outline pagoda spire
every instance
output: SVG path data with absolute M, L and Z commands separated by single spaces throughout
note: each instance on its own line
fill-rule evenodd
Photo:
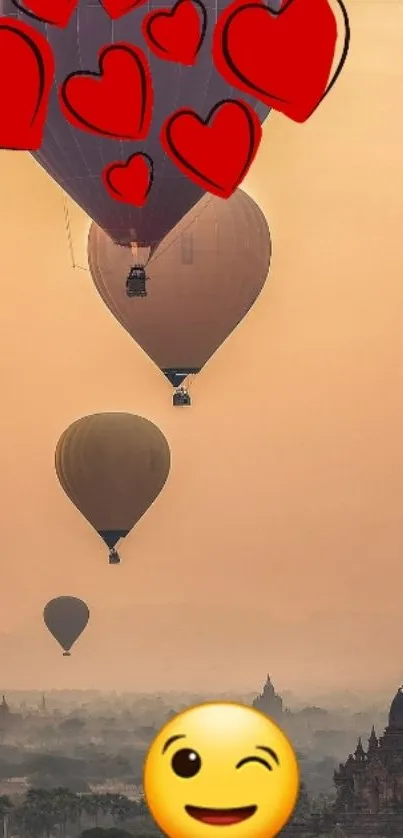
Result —
M 271 678 L 270 674 L 267 674 L 267 678 L 263 688 L 263 694 L 265 694 L 269 693 L 273 695 L 275 695 L 275 689 L 273 684 Z
M 372 752 L 378 748 L 378 743 L 379 745 L 378 739 L 376 735 L 374 726 L 372 726 L 372 728 L 370 736 L 368 742 L 368 752 Z
M 270 673 L 268 673 L 266 681 L 263 686 L 263 689 L 253 702 L 253 707 L 254 707 L 262 711 L 269 716 L 281 717 L 283 713 L 283 701 L 280 695 L 277 694 L 271 679 Z
M 363 748 L 361 736 L 360 736 L 358 740 L 357 746 L 355 752 L 355 757 L 357 761 L 363 761 L 365 757 L 365 753 Z

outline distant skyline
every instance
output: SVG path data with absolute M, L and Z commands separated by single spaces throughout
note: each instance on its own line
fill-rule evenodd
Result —
M 117 690 L 113 688 L 75 687 L 64 688 L 55 686 L 44 689 L 35 687 L 15 688 L 0 684 L 0 704 L 3 699 L 12 711 L 24 707 L 31 710 L 40 709 L 44 704 L 47 709 L 89 707 L 92 701 L 104 703 L 117 702 L 117 709 L 124 707 L 127 701 L 136 700 L 142 697 L 161 699 L 169 705 L 183 699 L 188 700 L 196 696 L 205 698 L 214 697 L 240 698 L 249 702 L 262 693 L 267 677 L 267 672 L 258 685 L 251 688 L 210 691 L 191 689 L 134 690 L 127 689 Z M 351 689 L 345 688 L 326 690 L 300 692 L 291 690 L 286 687 L 279 689 L 275 678 L 271 677 L 275 692 L 281 696 L 284 708 L 289 709 L 294 713 L 308 706 L 324 708 L 329 712 L 370 713 L 387 715 L 391 701 L 400 685 L 392 684 L 385 688 L 385 683 L 380 690 L 373 687 Z M 80 700 L 85 701 L 82 706 Z
M 29 154 L 0 151 L 0 288 L 0 376 L 3 388 L 0 421 L 1 580 L 0 635 L 1 679 L 6 687 L 86 687 L 139 690 L 254 690 L 270 669 L 278 688 L 309 693 L 338 689 L 394 691 L 403 678 L 402 604 L 403 574 L 403 297 L 401 230 L 403 213 L 403 19 L 400 5 L 350 1 L 352 37 L 350 57 L 334 90 L 306 125 L 294 124 L 272 113 L 265 124 L 263 144 L 244 186 L 266 215 L 274 241 L 270 278 L 253 310 L 193 383 L 191 410 L 172 409 L 170 385 L 116 322 L 97 295 L 87 271 L 72 269 L 60 191 Z M 110 410 L 132 411 L 155 422 L 167 437 L 172 453 L 172 472 L 163 493 L 121 547 L 122 565 L 110 568 L 102 543 L 62 492 L 53 470 L 54 447 L 64 428 L 83 414 Z M 68 660 L 41 623 L 45 602 L 61 594 L 80 596 L 91 608 L 91 622 Z M 84 267 L 88 217 L 69 202 L 76 262 Z

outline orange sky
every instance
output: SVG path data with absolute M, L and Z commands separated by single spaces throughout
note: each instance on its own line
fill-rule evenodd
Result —
M 351 54 L 338 84 L 312 119 L 302 127 L 274 114 L 267 121 L 261 150 L 244 186 L 267 215 L 273 238 L 272 268 L 266 287 L 250 315 L 194 382 L 191 410 L 173 410 L 168 383 L 114 320 L 97 295 L 87 272 L 72 269 L 64 223 L 62 192 L 27 153 L 0 152 L 1 303 L 0 312 L 0 357 L 3 400 L 0 416 L 1 509 L 2 517 L 0 648 L 3 687 L 103 687 L 121 689 L 255 689 L 270 668 L 279 687 L 303 690 L 394 685 L 403 674 L 402 604 L 403 570 L 403 275 L 402 259 L 403 171 L 403 4 L 383 0 L 350 0 Z M 165 491 L 123 545 L 121 567 L 109 567 L 101 542 L 64 495 L 53 472 L 54 447 L 64 427 L 83 414 L 109 410 L 133 411 L 154 421 L 166 435 L 172 450 L 172 472 Z M 64 659 L 41 623 L 44 602 L 60 594 L 80 595 L 92 609 L 92 621 L 71 659 Z M 86 215 L 70 203 L 76 258 L 85 266 Z

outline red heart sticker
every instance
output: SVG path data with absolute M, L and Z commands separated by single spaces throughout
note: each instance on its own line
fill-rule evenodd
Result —
M 142 25 L 143 35 L 149 47 L 157 57 L 168 61 L 172 61 L 189 66 L 195 63 L 206 34 L 207 24 L 207 14 L 204 4 L 199 0 L 178 0 L 172 8 L 154 11 L 145 16 Z
M 25 23 L 6 17 L 0 17 L 0 148 L 4 149 L 36 151 L 40 148 L 48 109 L 49 97 L 55 70 L 55 64 L 52 50 L 45 37 Z
M 99 54 L 99 63 L 100 73 L 94 73 L 81 71 L 69 74 L 59 89 L 59 102 L 64 116 L 72 125 L 88 132 L 125 140 L 137 140 L 146 138 L 151 121 L 153 104 L 153 87 L 149 65 L 145 54 L 137 47 L 124 43 L 119 43 L 103 47 Z
M 262 129 L 257 115 L 251 107 L 243 101 L 225 100 L 216 104 L 210 112 L 206 120 L 190 109 L 180 109 L 169 117 L 163 125 L 161 133 L 161 142 L 166 153 L 186 176 L 205 190 L 223 198 L 229 198 L 243 180 L 255 157 L 262 137 Z
M 348 16 L 341 0 L 337 0 L 342 10 L 345 27 L 345 40 L 343 54 L 335 75 L 328 87 L 338 36 L 336 19 L 327 0 L 290 0 L 276 13 L 260 2 L 242 3 L 238 0 L 220 15 L 215 30 L 213 40 L 213 60 L 218 71 L 230 84 L 248 93 L 297 122 L 303 122 L 308 119 L 335 82 L 347 57 L 349 42 L 349 29 Z
M 153 162 L 149 155 L 137 152 L 130 156 L 126 163 L 115 162 L 108 165 L 102 172 L 102 178 L 104 185 L 110 196 L 116 200 L 126 203 L 133 204 L 139 207 L 143 206 L 146 201 L 152 185 L 153 177 Z
M 61 27 L 62 28 L 66 27 L 78 3 L 78 0 L 25 0 L 24 6 L 16 0 L 12 0 L 14 5 L 28 16 L 40 21 Z
M 101 0 L 101 4 L 110 18 L 114 20 L 120 18 L 147 2 L 147 0 Z

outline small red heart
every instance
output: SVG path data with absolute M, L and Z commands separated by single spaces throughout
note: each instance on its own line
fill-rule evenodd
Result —
M 237 0 L 220 15 L 215 30 L 213 40 L 213 60 L 218 71 L 230 84 L 244 91 L 297 122 L 304 122 L 316 108 L 326 92 L 335 52 L 338 34 L 336 19 L 327 0 L 289 0 L 278 12 L 274 12 L 260 2 L 242 3 Z M 345 13 L 347 51 L 349 31 Z M 342 63 L 337 72 L 337 76 L 347 56 L 344 51 Z
M 133 140 L 144 139 L 148 132 L 152 116 L 153 100 L 153 88 L 149 64 L 143 51 L 131 44 L 117 43 L 102 48 L 99 54 L 99 63 L 100 73 L 80 72 L 71 73 L 59 88 L 59 102 L 64 116 L 72 125 L 88 132 L 125 140 Z
M 112 20 L 118 19 L 122 17 L 147 2 L 147 0 L 101 0 L 101 3 L 106 12 Z
M 55 69 L 55 64 L 52 50 L 45 37 L 27 24 L 9 17 L 0 17 L 0 148 L 5 149 L 37 151 L 41 145 Z
M 78 0 L 25 0 L 24 5 L 18 2 L 18 0 L 12 0 L 13 4 L 27 15 L 37 20 L 64 28 L 66 27 L 78 3 Z
M 145 16 L 142 25 L 143 35 L 149 47 L 159 58 L 170 61 L 174 61 L 189 66 L 195 63 L 206 34 L 207 24 L 207 14 L 204 4 L 199 0 L 178 0 L 172 8 L 154 11 Z
M 138 152 L 129 157 L 126 163 L 114 162 L 108 165 L 102 172 L 102 178 L 104 185 L 110 196 L 116 200 L 126 203 L 133 204 L 140 207 L 145 204 L 153 182 L 153 160 L 146 154 Z
M 224 198 L 229 198 L 245 177 L 256 154 L 262 137 L 262 130 L 257 114 L 249 105 L 242 101 L 226 100 L 216 103 L 205 121 L 196 113 L 189 109 L 180 109 L 166 120 L 161 130 L 161 142 L 166 153 L 188 178 L 207 191 Z

